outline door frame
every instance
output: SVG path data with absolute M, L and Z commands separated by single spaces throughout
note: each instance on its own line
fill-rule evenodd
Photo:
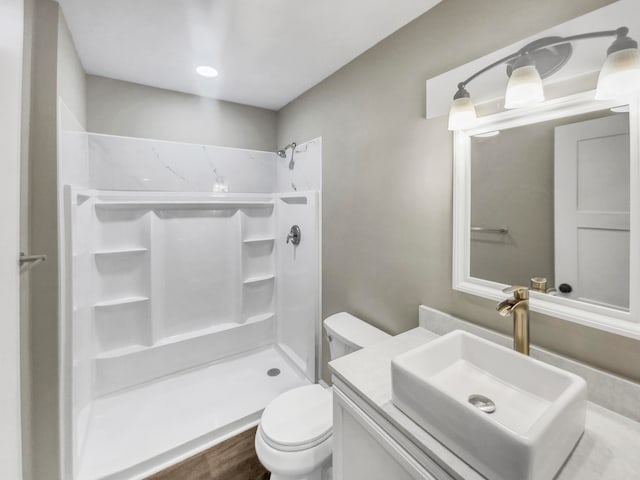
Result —
M 2 51 L 0 58 L 0 104 L 4 106 L 0 110 L 0 153 L 3 169 L 0 179 L 0 223 L 3 231 L 0 237 L 0 316 L 2 327 L 0 338 L 0 420 L 0 479 L 19 480 L 22 476 L 20 389 L 20 334 L 19 311 L 19 250 L 20 162 L 24 12 L 24 0 L 4 0 L 0 4 L 0 47 Z

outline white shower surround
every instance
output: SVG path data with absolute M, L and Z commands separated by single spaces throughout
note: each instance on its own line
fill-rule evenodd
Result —
M 256 422 L 266 403 L 281 392 L 317 379 L 317 357 L 320 328 L 319 261 L 320 243 L 321 138 L 297 146 L 293 171 L 275 153 L 62 131 L 60 135 L 61 238 L 62 334 L 62 433 L 64 478 L 138 478 L 218 441 L 229 432 Z M 285 244 L 286 234 L 293 223 L 301 226 L 304 239 L 297 248 Z M 113 448 L 115 431 L 108 426 L 129 429 L 120 434 L 133 442 L 131 448 Z M 265 376 L 265 357 L 283 371 L 276 381 Z M 228 193 L 211 193 L 223 176 Z M 177 384 L 186 390 L 181 402 L 174 394 Z M 155 431 L 145 448 L 134 448 L 142 441 Z M 138 403 L 141 415 L 125 416 Z M 191 400 L 200 390 L 207 403 Z M 149 419 L 160 417 L 159 426 Z

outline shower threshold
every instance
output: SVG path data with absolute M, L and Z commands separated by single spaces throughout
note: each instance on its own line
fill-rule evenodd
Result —
M 77 480 L 107 480 L 140 479 L 188 457 L 256 424 L 262 411 L 271 400 L 285 391 L 311 383 L 289 361 L 279 349 L 273 346 L 257 351 L 252 351 L 225 361 L 157 380 L 139 387 L 98 399 L 92 404 L 85 445 L 82 452 Z M 280 369 L 280 374 L 273 376 L 267 374 L 268 369 Z

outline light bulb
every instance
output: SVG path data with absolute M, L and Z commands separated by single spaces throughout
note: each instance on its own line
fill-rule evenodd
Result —
M 505 102 L 504 107 L 507 109 L 519 108 L 539 103 L 545 100 L 544 91 L 540 75 L 534 65 L 525 65 L 517 68 L 513 71 L 509 79 L 505 95 Z
M 473 126 L 477 119 L 475 107 L 469 96 L 462 96 L 464 97 L 455 98 L 450 109 L 448 128 L 450 130 L 464 130 Z
M 640 53 L 637 48 L 628 48 L 613 52 L 608 55 L 599 75 L 595 97 L 598 100 L 605 100 L 618 98 L 635 93 L 640 92 Z

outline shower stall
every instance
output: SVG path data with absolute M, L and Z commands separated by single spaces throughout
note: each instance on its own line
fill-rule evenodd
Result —
M 60 132 L 59 190 L 62 316 L 61 343 L 62 466 L 64 478 L 75 480 L 140 478 L 204 449 L 256 423 L 265 404 L 282 392 L 317 380 L 320 327 L 320 241 L 321 139 L 313 140 L 295 147 L 295 169 L 289 170 L 289 160 L 274 153 L 112 136 L 66 130 Z M 293 225 L 300 229 L 300 243 L 286 242 Z

